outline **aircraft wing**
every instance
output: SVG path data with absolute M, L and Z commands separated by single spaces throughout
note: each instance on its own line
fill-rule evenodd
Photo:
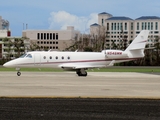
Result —
M 90 68 L 88 69 L 94 68 L 107 67 L 103 65 L 104 66 L 100 65 L 94 65 L 96 66 L 89 65 L 85 65 L 71 64 L 63 64 L 58 67 L 60 67 L 64 69 L 74 69 L 72 70 L 77 69 L 85 69 Z

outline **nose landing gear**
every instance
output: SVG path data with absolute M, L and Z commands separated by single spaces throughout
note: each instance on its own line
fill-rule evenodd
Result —
M 17 76 L 20 76 L 21 74 L 22 73 L 18 71 L 17 74 Z
M 20 68 L 16 68 L 17 72 L 17 76 L 20 76 L 21 75 Z

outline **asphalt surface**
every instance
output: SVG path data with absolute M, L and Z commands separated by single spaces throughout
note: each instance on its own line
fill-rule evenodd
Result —
M 39 119 L 52 120 L 50 119 L 57 120 L 109 120 L 160 120 L 160 100 L 146 99 L 116 99 L 98 98 L 100 99 L 92 98 L 67 98 L 69 99 L 61 98 L 9 98 L 1 98 L 0 101 L 0 119 L 3 120 L 7 119 L 10 120 L 35 120 Z
M 79 77 L 74 73 L 76 72 L 22 72 L 22 76 L 17 76 L 16 71 L 14 72 L 0 72 L 0 96 L 7 97 L 16 97 L 71 97 L 89 97 L 100 98 L 104 97 L 121 98 L 160 98 L 160 75 L 152 73 L 147 74 L 145 73 L 119 72 L 88 72 L 88 76 L 86 77 Z
M 20 77 L 16 76 L 16 72 L 0 72 L 0 120 L 35 120 L 39 119 L 46 120 L 50 119 L 57 120 L 91 120 L 160 120 L 160 74 L 150 73 L 112 73 L 108 72 L 106 73 L 90 72 L 87 77 L 79 77 L 73 72 L 65 72 L 61 73 L 49 72 L 46 73 L 42 72 L 23 72 Z

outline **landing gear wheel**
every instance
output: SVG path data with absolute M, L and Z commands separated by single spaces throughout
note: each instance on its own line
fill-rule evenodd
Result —
M 82 76 L 86 77 L 87 75 L 87 74 L 86 70 L 84 74 L 82 74 L 82 73 L 79 69 L 76 73 L 79 75 L 77 76 Z
M 87 76 L 87 72 L 85 70 L 85 74 L 82 75 L 86 77 Z
M 20 76 L 21 74 L 22 73 L 18 71 L 17 74 L 17 76 Z

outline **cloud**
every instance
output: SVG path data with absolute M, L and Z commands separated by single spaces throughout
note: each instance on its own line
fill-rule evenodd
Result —
M 50 14 L 49 21 L 49 25 L 50 23 L 49 29 L 66 29 L 67 26 L 74 26 L 75 29 L 80 31 L 83 32 L 88 32 L 89 30 L 90 25 L 98 22 L 98 15 L 97 13 L 93 13 L 86 17 L 82 16 L 77 16 L 69 13 L 65 11 L 59 11 L 57 12 L 53 12 Z

